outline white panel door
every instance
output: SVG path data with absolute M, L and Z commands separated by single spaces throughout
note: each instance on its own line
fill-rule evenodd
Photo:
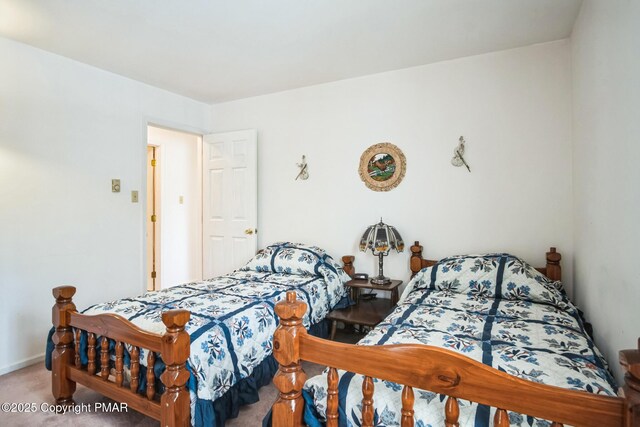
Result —
M 257 252 L 257 130 L 241 131 L 207 135 L 203 136 L 203 278 L 206 279 L 228 273 L 242 266 Z

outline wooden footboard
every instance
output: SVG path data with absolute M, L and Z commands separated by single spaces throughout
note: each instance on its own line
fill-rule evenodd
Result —
M 184 328 L 191 315 L 187 310 L 171 310 L 163 313 L 162 320 L 167 329 L 163 335 L 146 332 L 122 317 L 114 314 L 86 315 L 78 313 L 72 299 L 77 289 L 72 286 L 63 286 L 52 289 L 56 302 L 51 313 L 55 330 L 53 341 L 55 346 L 52 356 L 52 391 L 58 405 L 72 405 L 77 382 L 98 392 L 146 415 L 161 421 L 163 427 L 190 426 L 190 400 L 186 385 L 190 375 L 185 365 L 190 353 L 190 338 Z M 156 380 L 153 367 L 159 353 L 167 367 L 160 378 L 166 390 L 158 397 L 156 393 Z M 145 395 L 138 393 L 140 381 L 140 349 L 148 350 L 147 362 L 146 389 Z M 83 330 L 87 335 L 87 364 L 81 364 L 80 341 Z M 126 385 L 124 359 L 125 345 L 130 351 L 130 378 Z M 110 359 L 109 340 L 115 341 L 115 364 Z M 113 376 L 111 372 L 112 364 L 115 370 Z M 98 360 L 101 368 L 97 372 Z
M 357 346 L 333 342 L 309 336 L 301 324 L 307 305 L 297 300 L 295 292 L 288 292 L 286 300 L 278 303 L 275 310 L 282 322 L 274 334 L 274 355 L 281 366 L 273 380 L 280 394 L 273 406 L 272 419 L 273 427 L 295 427 L 303 425 L 303 400 L 301 391 L 307 377 L 300 365 L 301 359 L 331 367 L 328 374 L 327 427 L 336 427 L 338 423 L 338 379 L 337 368 L 364 375 L 362 409 L 362 427 L 373 426 L 373 399 L 374 385 L 372 377 L 404 385 L 402 396 L 402 427 L 413 426 L 413 388 L 428 390 L 448 396 L 445 408 L 446 427 L 458 427 L 459 399 L 468 400 L 497 408 L 493 426 L 502 427 L 510 426 L 507 410 L 553 421 L 552 427 L 560 427 L 564 424 L 582 426 L 640 427 L 640 339 L 637 349 L 622 351 L 620 361 L 626 371 L 624 391 L 625 398 L 603 396 L 541 384 L 514 377 L 454 352 L 436 347 L 421 345 Z

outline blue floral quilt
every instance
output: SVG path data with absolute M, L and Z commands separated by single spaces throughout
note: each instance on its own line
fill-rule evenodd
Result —
M 292 243 L 279 243 L 268 247 L 241 269 L 230 274 L 201 282 L 185 284 L 131 298 L 95 305 L 86 310 L 85 314 L 115 313 L 148 331 L 162 334 L 166 330 L 161 318 L 162 312 L 171 309 L 187 309 L 192 313 L 186 329 L 191 338 L 191 353 L 187 364 L 192 374 L 190 384 L 192 403 L 192 418 L 195 413 L 194 407 L 197 400 L 213 401 L 225 394 L 234 384 L 250 375 L 261 362 L 272 353 L 273 335 L 278 323 L 274 308 L 276 302 L 283 298 L 287 291 L 293 290 L 309 307 L 303 321 L 306 328 L 323 320 L 328 313 L 347 293 L 343 285 L 349 278 L 339 265 L 321 249 Z M 143 351 L 140 363 L 146 366 L 146 355 Z
M 616 386 L 604 360 L 585 330 L 579 311 L 567 298 L 559 282 L 552 282 L 520 259 L 505 253 L 480 256 L 458 256 L 445 259 L 434 266 L 422 270 L 409 283 L 397 307 L 389 316 L 357 344 L 362 345 L 376 345 L 413 343 L 433 345 L 455 351 L 512 375 L 540 383 L 605 395 L 615 395 Z M 339 371 L 339 410 L 346 418 L 341 420 L 341 426 L 360 426 L 363 376 Z M 375 379 L 375 426 L 399 426 L 401 417 L 401 385 Z M 445 396 L 428 391 L 415 390 L 415 426 L 444 426 Z M 309 415 L 306 420 L 310 426 L 317 425 L 326 417 L 326 372 L 306 382 L 305 397 L 314 407 L 317 417 Z M 495 409 L 460 400 L 460 426 L 490 426 Z M 550 422 L 510 412 L 511 426 L 549 426 Z

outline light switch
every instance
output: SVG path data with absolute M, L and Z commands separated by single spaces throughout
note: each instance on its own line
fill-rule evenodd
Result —
M 120 192 L 120 179 L 112 179 L 112 192 L 116 193 Z
M 131 202 L 134 203 L 138 203 L 138 191 L 134 190 L 132 190 L 131 193 Z
M 184 202 L 184 196 L 180 195 L 182 196 L 179 196 L 179 204 L 183 204 Z

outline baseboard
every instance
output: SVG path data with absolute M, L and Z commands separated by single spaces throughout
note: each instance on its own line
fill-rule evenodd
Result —
M 45 358 L 45 354 L 43 352 L 42 354 L 29 358 L 20 361 L 0 368 L 0 375 L 3 375 L 25 367 L 33 365 L 37 363 L 43 362 Z

